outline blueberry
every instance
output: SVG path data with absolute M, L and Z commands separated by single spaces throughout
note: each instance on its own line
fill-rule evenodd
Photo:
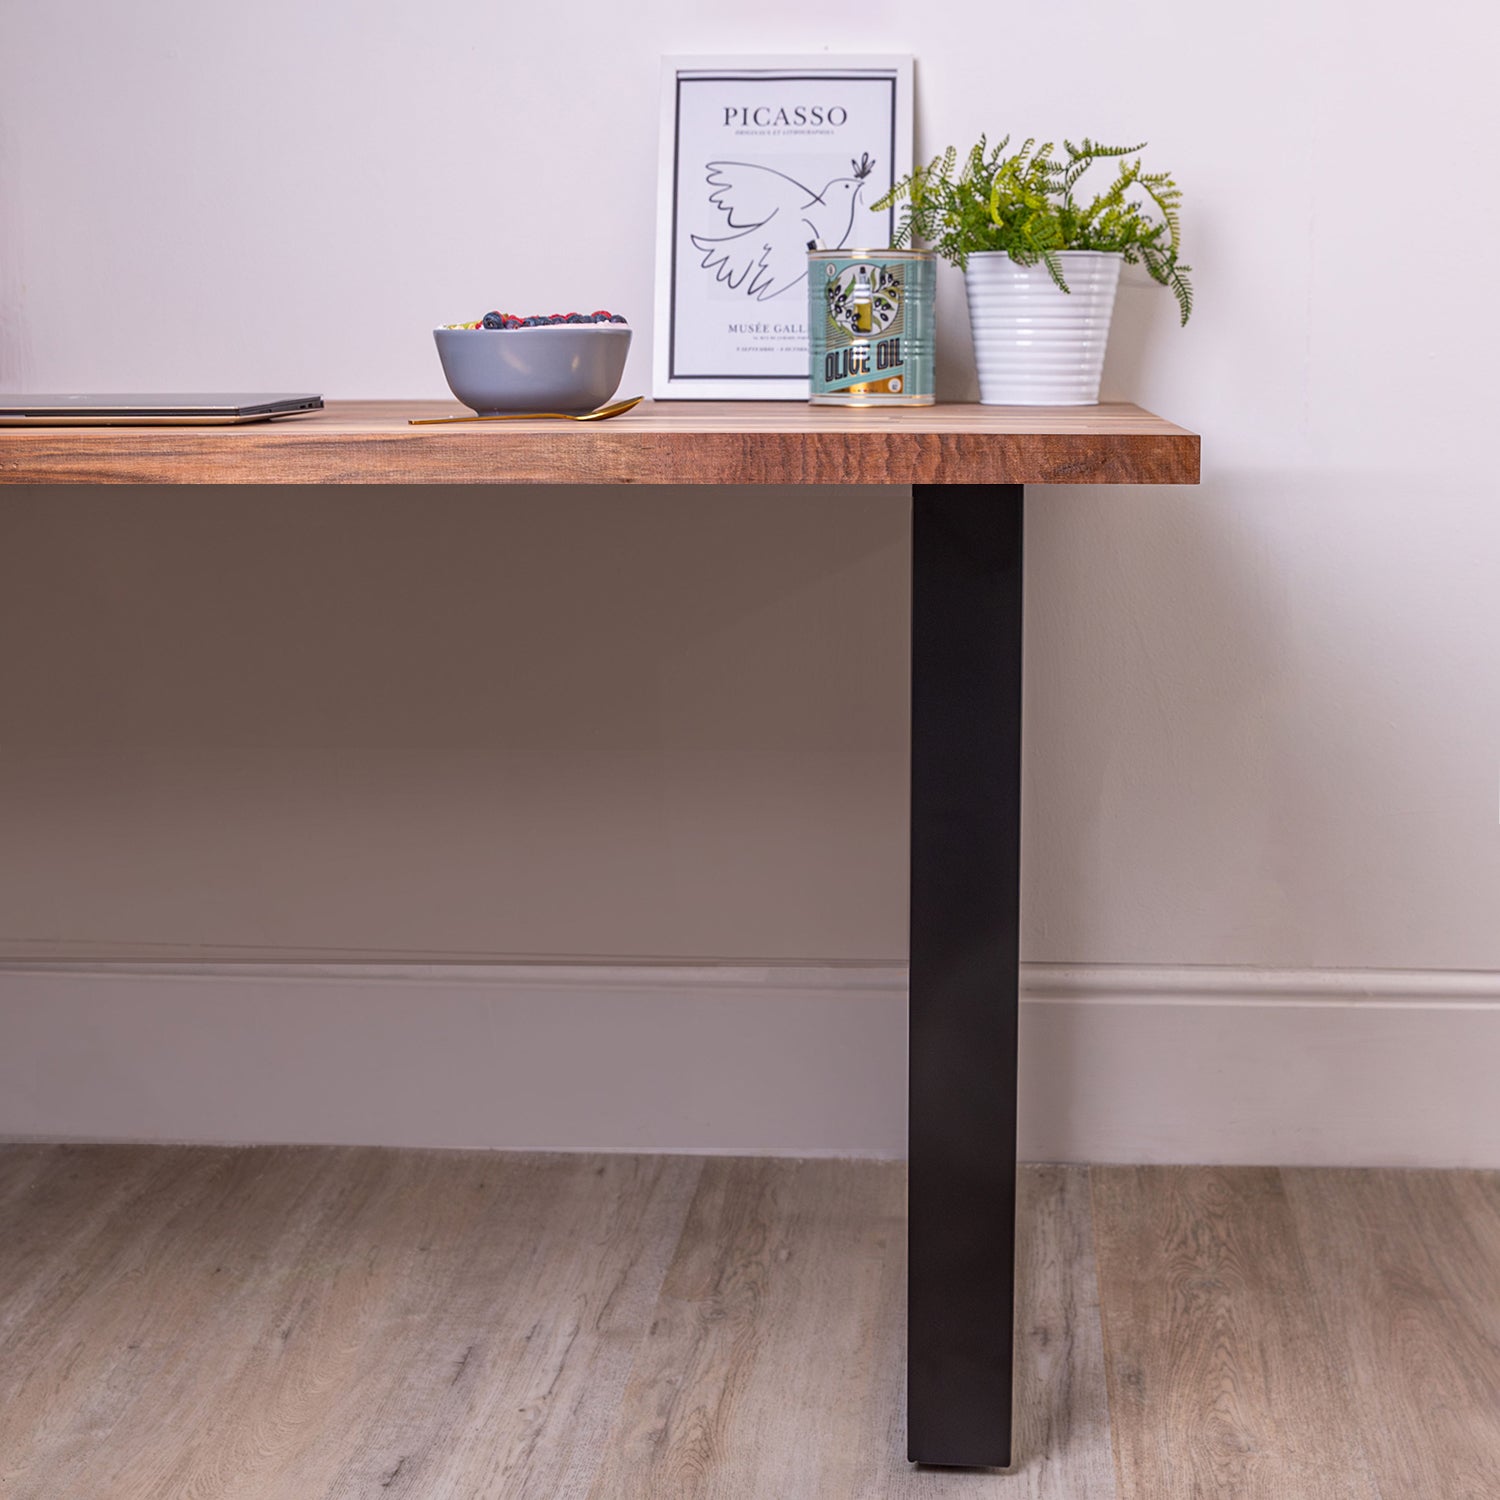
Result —
M 482 320 L 483 328 L 492 330 L 504 327 L 504 320 L 500 312 L 492 311 L 485 314 Z
M 542 317 L 533 315 L 525 318 L 520 326 L 529 327 L 541 326 L 546 320 Z
M 565 321 L 570 324 L 575 324 L 588 322 L 593 320 L 577 312 L 568 314 Z
M 624 316 L 617 314 L 611 314 L 608 320 L 613 323 L 625 324 L 627 321 Z

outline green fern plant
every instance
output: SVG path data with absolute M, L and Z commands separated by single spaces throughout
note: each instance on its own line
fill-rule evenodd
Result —
M 1058 252 L 1072 250 L 1119 252 L 1128 263 L 1141 263 L 1152 278 L 1174 292 L 1184 325 L 1192 310 L 1191 268 L 1180 260 L 1180 191 L 1170 174 L 1145 172 L 1139 155 L 1145 144 L 1115 147 L 1084 139 L 1080 145 L 1064 140 L 1065 157 L 1057 155 L 1052 141 L 1038 146 L 1032 138 L 1008 155 L 1009 135 L 991 148 L 984 137 L 967 153 L 960 171 L 957 150 L 952 147 L 895 184 L 871 209 L 881 212 L 901 204 L 901 215 L 894 242 L 899 249 L 920 237 L 945 259 L 963 269 L 975 252 L 1004 251 L 1020 265 L 1044 264 L 1060 290 L 1069 291 Z M 1120 165 L 1112 185 L 1086 202 L 1075 192 L 1082 177 L 1096 161 L 1118 158 Z

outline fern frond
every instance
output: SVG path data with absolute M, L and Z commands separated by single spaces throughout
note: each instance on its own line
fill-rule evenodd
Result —
M 1085 137 L 1080 146 L 1075 147 L 1071 142 L 1064 141 L 1065 148 L 1069 153 L 1071 159 L 1087 158 L 1091 160 L 1130 156 L 1144 149 L 1148 142 L 1144 142 L 1127 146 L 1106 146 Z
M 1156 205 L 1169 231 L 1171 253 L 1175 256 L 1180 248 L 1181 232 L 1178 208 L 1182 193 L 1165 173 L 1138 177 L 1139 184 Z
M 1181 323 L 1184 327 L 1189 319 L 1193 305 L 1193 294 L 1191 285 L 1187 278 L 1187 273 L 1191 271 L 1191 267 L 1184 265 L 1174 265 L 1169 273 L 1168 284 L 1176 297 L 1179 306 Z

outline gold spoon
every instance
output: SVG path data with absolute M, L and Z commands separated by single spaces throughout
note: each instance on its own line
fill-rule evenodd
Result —
M 511 420 L 559 419 L 585 422 L 603 420 L 619 415 L 633 408 L 646 398 L 638 396 L 602 406 L 582 414 L 551 412 L 514 413 L 483 416 L 477 415 L 449 416 L 409 419 L 409 425 L 427 425 Z

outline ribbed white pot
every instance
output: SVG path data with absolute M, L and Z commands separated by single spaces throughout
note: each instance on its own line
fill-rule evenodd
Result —
M 969 255 L 965 281 L 982 403 L 1012 405 L 1083 405 L 1096 403 L 1122 260 L 1117 252 L 1071 251 L 1058 254 L 1069 293 L 1058 289 L 1045 265 L 1019 266 L 1004 252 L 982 252 Z

